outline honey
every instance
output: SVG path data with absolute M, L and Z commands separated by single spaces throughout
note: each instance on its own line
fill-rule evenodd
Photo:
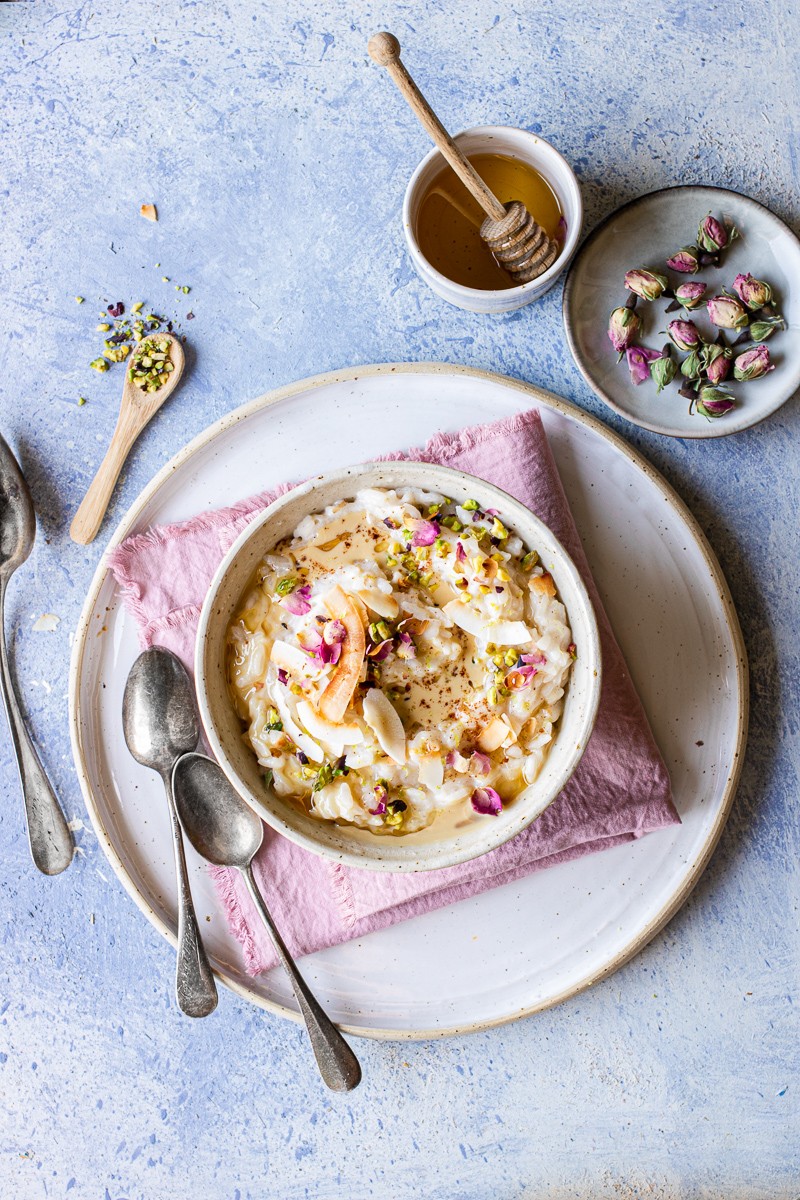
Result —
M 480 236 L 479 229 L 486 215 L 450 167 L 446 163 L 431 182 L 420 204 L 415 231 L 416 238 L 422 254 L 435 269 L 454 282 L 473 289 L 502 290 L 517 286 L 512 278 L 498 263 Z M 500 154 L 476 153 L 469 160 L 494 194 L 504 205 L 515 199 L 521 202 L 550 237 L 563 244 L 564 230 L 560 203 L 549 183 L 534 167 L 520 159 Z

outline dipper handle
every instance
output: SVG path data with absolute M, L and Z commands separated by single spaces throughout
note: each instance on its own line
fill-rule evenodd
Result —
M 390 32 L 381 32 L 374 35 L 367 44 L 370 56 L 377 64 L 385 67 L 408 104 L 443 156 L 472 195 L 489 217 L 501 222 L 507 215 L 505 208 L 495 196 L 447 132 L 417 86 L 400 59 L 400 43 Z

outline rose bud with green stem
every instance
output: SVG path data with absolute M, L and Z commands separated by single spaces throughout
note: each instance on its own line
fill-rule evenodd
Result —
M 653 360 L 650 365 L 651 375 L 657 386 L 656 390 L 658 394 L 673 381 L 677 371 L 677 367 L 672 355 L 671 345 L 667 343 L 658 359 Z
M 680 368 L 681 373 L 687 380 L 696 380 L 700 379 L 703 367 L 701 355 L 697 350 L 693 350 L 683 361 Z
M 730 412 L 735 406 L 734 398 L 731 394 L 722 389 L 707 385 L 701 389 L 696 401 L 696 409 L 698 413 L 709 418 L 719 418 Z
M 772 336 L 773 332 L 777 329 L 785 327 L 784 318 L 779 316 L 759 320 L 752 323 L 749 330 L 749 339 L 744 339 L 754 341 L 760 343 L 765 341 Z
M 703 354 L 703 365 L 706 376 L 710 384 L 717 386 L 723 382 L 728 377 L 730 370 L 730 352 L 717 343 L 706 345 Z
M 748 324 L 748 316 L 746 311 L 736 298 L 721 294 L 713 297 L 707 301 L 708 314 L 713 324 L 719 328 L 730 329 L 739 329 Z
M 692 321 L 684 319 L 673 319 L 668 325 L 666 332 L 677 348 L 684 351 L 691 351 L 697 349 L 702 343 L 701 336 Z
M 667 277 L 658 272 L 642 268 L 627 271 L 624 280 L 624 286 L 641 298 L 648 301 L 657 300 L 665 291 L 669 285 Z
M 739 381 L 750 381 L 762 377 L 775 367 L 771 362 L 769 349 L 764 345 L 759 345 L 737 356 L 733 365 L 735 379 Z
M 728 246 L 738 235 L 738 231 L 735 226 L 724 224 L 710 214 L 702 220 L 698 229 L 697 242 L 699 248 L 711 254 L 717 254 Z
M 767 282 L 755 279 L 751 274 L 740 274 L 734 279 L 733 288 L 741 301 L 748 309 L 756 310 L 772 303 L 773 297 L 773 290 Z
M 670 269 L 680 273 L 695 273 L 698 269 L 700 252 L 698 246 L 685 246 L 666 261 L 666 266 Z
M 699 306 L 706 291 L 706 285 L 700 281 L 688 281 L 675 289 L 675 300 L 684 308 L 688 310 L 693 310 Z
M 618 362 L 629 347 L 634 344 L 639 333 L 641 322 L 639 317 L 635 310 L 624 305 L 613 310 L 609 319 L 608 336 L 614 349 L 618 354 Z

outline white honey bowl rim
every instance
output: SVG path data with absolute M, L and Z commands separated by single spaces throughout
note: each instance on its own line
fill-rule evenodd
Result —
M 436 269 L 422 252 L 416 236 L 412 205 L 416 202 L 422 176 L 438 158 L 443 166 L 446 162 L 437 147 L 433 147 L 416 167 L 408 183 L 404 197 L 402 215 L 405 239 L 417 272 L 441 297 L 445 292 L 463 296 L 464 300 L 487 304 L 503 299 L 503 307 L 476 310 L 491 314 L 512 311 L 544 294 L 567 267 L 577 249 L 583 222 L 583 203 L 578 179 L 568 160 L 550 142 L 536 133 L 511 125 L 493 125 L 468 128 L 453 136 L 457 143 L 467 139 L 504 139 L 535 146 L 543 163 L 515 153 L 511 146 L 497 146 L 497 153 L 519 158 L 540 172 L 556 195 L 567 223 L 567 235 L 561 251 L 553 264 L 539 276 L 523 284 L 503 289 L 476 289 L 458 283 Z M 559 165 L 567 184 L 566 188 L 554 179 L 547 168 L 548 163 Z M 488 146 L 479 149 L 470 147 L 465 153 L 484 153 L 493 147 Z

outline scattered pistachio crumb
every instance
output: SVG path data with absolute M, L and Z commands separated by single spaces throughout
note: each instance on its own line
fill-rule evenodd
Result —
M 84 297 L 80 296 L 75 296 L 76 303 L 81 304 L 84 302 Z
M 98 332 L 107 332 L 111 329 L 111 325 L 107 323 L 99 323 L 96 328 Z
M 80 406 L 84 406 L 87 402 L 85 398 L 83 397 L 79 397 L 77 401 L 77 405 Z
M 189 286 L 183 285 L 180 290 L 185 294 L 189 294 L 191 290 Z
M 143 302 L 137 302 L 131 306 L 131 311 L 136 313 L 140 312 L 143 307 Z
M 109 367 L 109 363 L 102 357 L 98 357 L 90 363 L 90 367 L 100 372 L 108 371 Z
M 162 281 L 165 282 L 170 282 L 169 277 L 163 276 L 162 277 Z

